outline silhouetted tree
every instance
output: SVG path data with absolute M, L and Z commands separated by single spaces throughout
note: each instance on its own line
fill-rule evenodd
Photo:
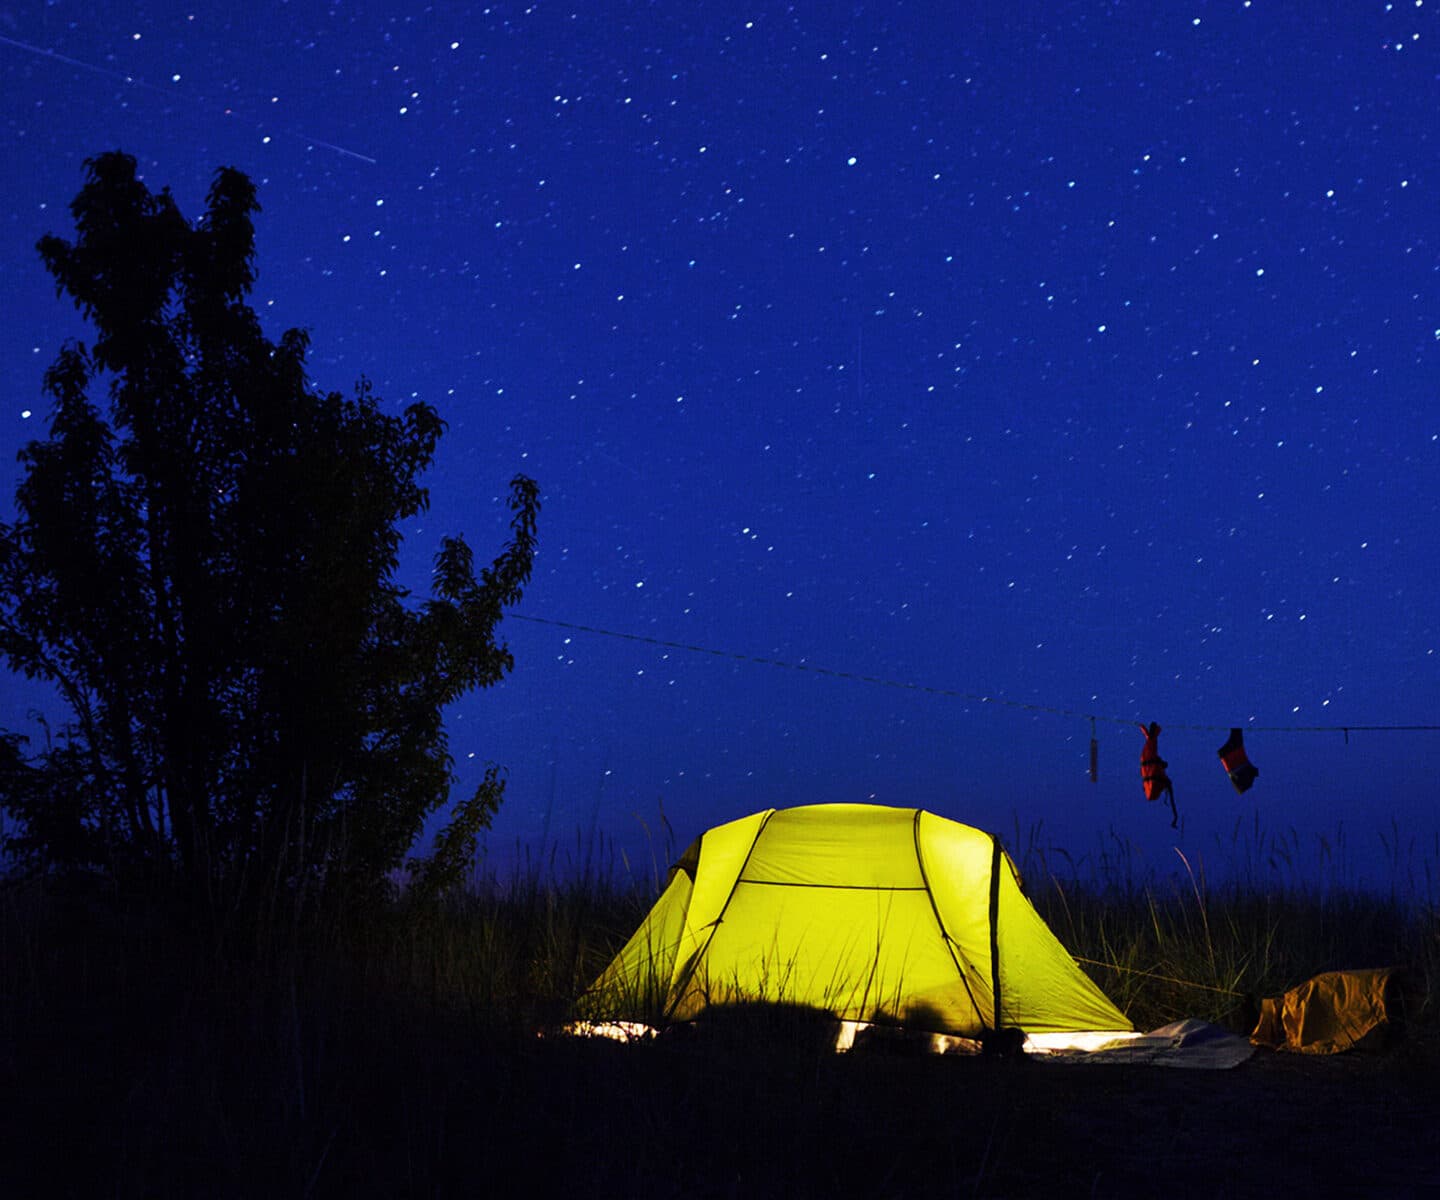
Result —
M 441 710 L 468 690 L 496 683 L 514 664 L 495 627 L 531 575 L 539 504 L 536 483 L 520 475 L 510 481 L 511 541 L 478 577 L 463 539 L 443 539 L 435 559 L 432 598 L 415 604 L 395 581 L 401 523 L 429 503 L 417 479 L 430 462 L 445 423 L 423 402 L 387 416 L 363 379 L 352 397 L 315 390 L 306 377 L 307 334 L 293 328 L 271 343 L 245 299 L 253 286 L 255 187 L 239 170 L 217 171 L 202 219 L 188 223 L 167 191 L 149 192 L 129 155 L 108 153 L 87 161 L 87 180 L 71 207 L 78 235 L 72 243 L 47 235 L 38 245 L 46 267 L 95 329 L 92 344 L 66 344 L 44 378 L 54 405 L 48 437 L 26 446 L 15 523 L 0 526 L 0 649 L 13 669 L 54 684 L 69 710 L 68 722 L 35 754 L 16 733 L 0 736 L 0 802 L 17 820 L 7 848 L 38 864 L 94 867 L 175 879 L 213 912 L 237 911 L 338 886 L 373 893 L 404 859 L 427 818 L 446 802 L 453 777 Z M 500 801 L 504 779 L 492 768 L 473 796 L 461 801 L 419 879 L 434 888 L 458 877 Z

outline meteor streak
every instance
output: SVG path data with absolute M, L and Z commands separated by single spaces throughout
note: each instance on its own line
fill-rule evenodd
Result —
M 0 42 L 31 54 L 122 82 L 127 85 L 158 94 L 185 98 L 180 89 L 155 86 L 127 73 L 84 61 L 55 51 L 0 34 Z M 377 159 L 297 130 L 281 130 L 288 136 L 299 139 L 347 157 L 356 159 L 371 165 L 377 165 Z

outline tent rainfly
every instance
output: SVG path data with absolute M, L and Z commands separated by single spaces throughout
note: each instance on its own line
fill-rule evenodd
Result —
M 1080 969 L 1023 894 L 1017 870 L 995 836 L 921 810 L 859 804 L 826 804 L 760 812 L 709 830 L 693 843 L 671 871 L 665 889 L 644 921 L 581 1000 L 581 1015 L 596 1021 L 638 1021 L 653 1025 L 689 1020 L 709 1006 L 764 1002 L 823 1009 L 839 1019 L 894 1024 L 971 1038 L 1006 1027 L 1033 1033 L 1132 1029 L 1131 1023 Z

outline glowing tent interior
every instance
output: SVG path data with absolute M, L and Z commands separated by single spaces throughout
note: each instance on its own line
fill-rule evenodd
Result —
M 858 804 L 826 804 L 760 812 L 711 829 L 695 841 L 672 869 L 663 893 L 641 925 L 583 997 L 580 1012 L 590 1020 L 660 1024 L 691 1019 L 710 1006 L 762 1002 L 821 1009 L 842 1020 L 894 1024 L 971 1038 L 1006 1027 L 1028 1033 L 1133 1029 L 1130 1022 L 1082 971 L 1024 896 L 1016 868 L 994 836 L 922 810 Z

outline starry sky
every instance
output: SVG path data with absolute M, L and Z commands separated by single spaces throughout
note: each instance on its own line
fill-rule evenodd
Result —
M 518 665 L 505 684 L 459 703 L 448 720 L 462 788 L 494 760 L 509 768 L 507 801 L 488 839 L 491 864 L 604 862 L 644 880 L 705 827 L 765 807 L 838 800 L 918 805 L 1095 870 L 1195 868 L 1272 879 L 1440 881 L 1439 734 L 1359 728 L 1440 723 L 1437 515 L 1440 475 L 1440 0 L 1293 5 L 1267 0 L 1018 4 L 545 1 L 424 8 L 369 0 L 232 5 L 45 0 L 0 11 L 0 274 L 0 506 L 12 515 L 17 448 L 46 430 L 42 372 L 65 339 L 86 334 L 33 250 L 42 233 L 65 234 L 85 157 L 119 147 L 195 217 L 217 166 L 241 168 L 260 186 L 257 306 L 269 333 L 308 327 L 315 383 L 346 391 L 363 373 L 395 409 L 422 398 L 447 418 L 427 515 L 406 529 L 405 581 L 421 591 L 440 536 L 460 532 L 486 557 L 505 539 L 505 483 L 520 470 L 542 485 L 541 552 L 526 598 L 503 628 Z M 1158 721 L 1184 825 L 1141 795 L 1137 721 Z M 1260 780 L 1237 796 L 1215 757 L 1229 727 L 1242 726 Z M 0 724 L 21 727 L 35 694 L 8 679 Z M 1093 715 L 1100 780 L 1088 778 Z

